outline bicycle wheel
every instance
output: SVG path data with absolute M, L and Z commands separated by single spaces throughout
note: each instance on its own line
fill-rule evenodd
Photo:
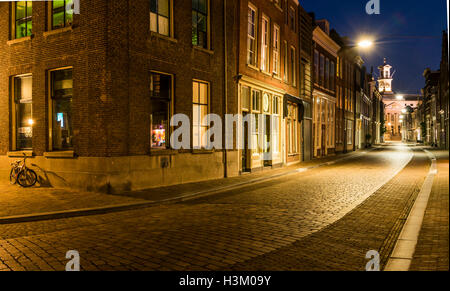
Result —
M 18 168 L 12 168 L 10 172 L 10 176 L 9 177 L 11 185 L 13 185 L 17 184 Z
M 37 181 L 37 175 L 34 170 L 28 169 L 24 169 L 26 170 L 21 171 L 18 176 L 17 181 L 19 185 L 26 188 L 27 187 L 31 187 L 35 185 Z

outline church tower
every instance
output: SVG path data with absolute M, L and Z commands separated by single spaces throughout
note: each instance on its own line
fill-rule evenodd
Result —
M 378 67 L 380 74 L 378 80 L 378 87 L 380 92 L 384 94 L 393 94 L 392 86 L 393 76 L 391 73 L 392 66 L 390 66 L 387 62 L 386 58 L 384 58 L 384 65 Z

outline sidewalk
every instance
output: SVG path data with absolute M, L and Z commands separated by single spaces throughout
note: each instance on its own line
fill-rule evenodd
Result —
M 427 208 L 425 214 L 422 227 L 414 256 L 410 269 L 412 271 L 449 271 L 449 152 L 441 151 L 432 151 L 436 157 L 438 162 L 438 173 L 434 181 Z
M 14 185 L 0 184 L 0 224 L 16 223 L 73 217 L 93 215 L 142 208 L 160 204 L 177 202 L 191 199 L 266 181 L 277 177 L 305 171 L 318 167 L 324 166 L 354 157 L 366 154 L 367 150 L 360 151 L 323 158 L 287 167 L 238 176 L 232 178 L 178 185 L 112 195 L 63 189 L 39 187 L 25 189 Z

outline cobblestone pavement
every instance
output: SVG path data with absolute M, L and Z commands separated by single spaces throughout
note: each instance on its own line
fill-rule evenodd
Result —
M 53 188 L 22 188 L 16 185 L 0 184 L 0 218 L 10 216 L 42 213 L 56 211 L 62 211 L 85 208 L 107 206 L 139 202 L 145 201 L 128 197 L 123 197 L 90 192 L 84 192 Z
M 438 160 L 438 174 L 435 178 L 427 209 L 426 210 L 423 223 L 415 253 L 410 269 L 413 271 L 449 271 L 449 152 L 434 152 Z
M 429 163 L 419 151 L 412 162 L 398 177 L 386 184 L 411 159 L 412 152 L 404 146 L 391 146 L 332 165 L 207 197 L 177 204 L 157 206 L 145 209 L 85 217 L 17 224 L 0 225 L 0 270 L 64 270 L 66 251 L 79 250 L 82 270 L 224 270 L 273 269 L 277 270 L 294 269 L 362 269 L 365 265 L 364 255 L 367 250 L 381 248 L 389 249 L 390 242 L 396 238 L 390 234 L 401 228 L 399 218 L 416 193 L 428 170 Z M 382 185 L 386 185 L 372 196 L 373 191 Z

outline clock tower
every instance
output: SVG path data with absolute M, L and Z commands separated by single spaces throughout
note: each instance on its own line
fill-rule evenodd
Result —
M 378 88 L 381 94 L 393 94 L 392 86 L 393 76 L 391 73 L 392 66 L 388 65 L 385 57 L 384 59 L 384 63 L 382 66 L 378 67 L 380 74 L 378 80 Z

